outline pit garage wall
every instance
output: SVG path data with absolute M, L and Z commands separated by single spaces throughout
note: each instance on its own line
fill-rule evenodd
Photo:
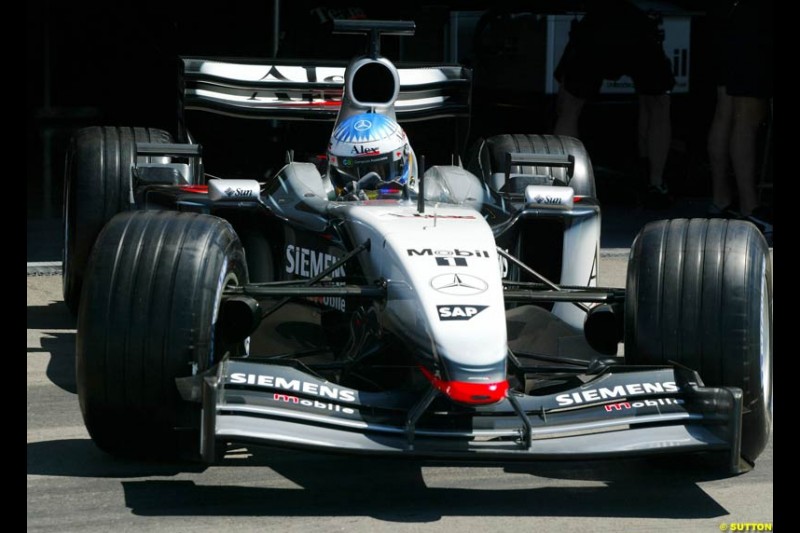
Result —
M 691 17 L 687 15 L 673 15 L 663 15 L 661 28 L 664 32 L 664 51 L 673 64 L 673 73 L 676 83 L 671 94 L 684 94 L 689 92 L 689 73 L 691 22 Z M 582 15 L 553 15 L 548 17 L 547 26 L 548 30 L 547 43 L 547 69 L 545 79 L 545 93 L 555 95 L 558 91 L 558 84 L 554 78 L 553 73 L 568 41 L 570 26 L 574 18 L 581 19 Z M 601 88 L 601 94 L 634 94 L 633 81 L 626 75 L 616 80 L 605 80 Z
M 664 52 L 673 63 L 673 74 L 677 80 L 672 94 L 689 93 L 689 88 L 692 17 L 702 13 L 686 10 L 665 2 L 635 1 L 634 3 L 644 10 L 659 13 L 662 20 L 660 26 L 664 33 Z M 580 20 L 585 13 L 576 11 L 565 14 L 540 14 L 543 21 L 539 30 L 541 35 L 526 42 L 538 49 L 531 52 L 540 55 L 545 67 L 538 75 L 538 87 L 531 88 L 545 94 L 557 94 L 558 86 L 553 74 L 569 39 L 569 31 L 573 20 Z M 449 62 L 467 62 L 473 53 L 474 32 L 484 11 L 475 10 L 471 11 L 450 11 L 446 37 L 445 59 Z M 629 77 L 624 76 L 617 80 L 606 80 L 601 88 L 601 94 L 621 95 L 634 93 L 632 81 Z M 529 12 L 535 13 L 533 5 Z
M 510 55 L 488 53 L 482 58 L 475 50 L 475 44 L 486 31 L 475 36 L 483 10 L 454 10 L 449 15 L 445 58 L 469 64 L 473 67 L 473 118 L 470 136 L 470 144 L 478 137 L 514 132 L 551 132 L 555 123 L 558 86 L 553 74 L 569 38 L 570 23 L 584 15 L 580 9 L 586 2 L 558 2 L 535 3 L 539 13 L 533 13 L 531 4 L 501 4 L 496 9 L 520 14 L 529 13 L 528 31 L 521 32 L 525 39 Z M 660 2 L 633 0 L 644 10 L 661 14 L 665 53 L 672 63 L 676 84 L 672 92 L 672 143 L 665 173 L 668 185 L 678 197 L 706 197 L 710 195 L 710 177 L 708 172 L 706 138 L 713 114 L 716 97 L 711 65 L 709 32 L 703 2 Z M 634 186 L 644 178 L 637 156 L 637 103 L 630 78 L 624 77 L 605 82 L 599 95 L 586 105 L 580 119 L 581 138 L 589 151 L 595 168 L 601 202 L 627 204 L 634 201 Z M 484 48 L 502 48 L 499 38 Z
M 27 86 L 26 175 L 29 219 L 61 220 L 64 153 L 72 129 L 94 124 L 151 126 L 175 130 L 174 70 L 170 55 L 244 55 L 268 57 L 274 50 L 274 3 L 280 4 L 281 37 L 279 55 L 291 53 L 290 40 L 295 35 L 308 45 L 308 53 L 323 49 L 327 58 L 345 48 L 351 51 L 361 43 L 340 35 L 335 42 L 324 38 L 325 27 L 318 8 L 323 2 L 274 0 L 249 6 L 247 19 L 231 9 L 194 9 L 186 12 L 173 5 L 146 6 L 132 13 L 114 4 L 94 5 L 68 4 L 40 0 L 27 3 Z M 386 38 L 386 54 L 407 61 L 448 61 L 454 58 L 469 60 L 472 43 L 470 31 L 483 9 L 494 6 L 491 2 L 457 1 L 447 3 L 415 2 L 382 6 L 356 0 L 347 2 L 326 2 L 325 16 L 354 11 L 376 18 L 408 18 L 418 20 L 417 36 L 410 40 Z M 512 120 L 501 123 L 505 134 L 511 130 L 543 132 L 551 128 L 550 104 L 538 98 L 555 90 L 550 72 L 564 45 L 570 17 L 564 10 L 581 3 L 560 0 L 536 2 L 535 7 L 552 12 L 546 16 L 548 29 L 540 60 L 543 66 L 528 67 L 538 78 L 538 95 L 528 95 L 528 109 L 510 114 Z M 678 85 L 677 91 L 698 90 L 697 42 L 686 44 L 686 37 L 673 29 L 673 20 L 685 29 L 689 15 L 683 14 L 666 15 L 665 28 L 670 49 L 687 50 L 686 61 L 679 66 L 679 71 L 694 72 L 694 78 Z M 704 131 L 713 109 L 713 91 L 708 102 L 692 113 L 694 131 Z M 673 107 L 674 136 L 679 138 L 681 109 Z M 475 134 L 492 134 L 476 120 L 470 130 Z M 621 94 L 608 96 L 628 97 L 629 87 L 617 86 Z M 240 138 L 249 139 L 250 130 L 242 127 Z M 691 20 L 692 32 L 697 21 L 697 16 Z

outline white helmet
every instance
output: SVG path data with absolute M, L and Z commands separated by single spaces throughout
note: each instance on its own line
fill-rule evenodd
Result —
M 404 189 L 412 177 L 413 159 L 413 152 L 407 141 L 406 134 L 396 121 L 384 115 L 373 113 L 363 113 L 349 117 L 341 122 L 334 131 L 328 149 L 329 176 L 335 187 L 343 189 L 370 189 L 374 190 L 391 188 L 398 191 Z

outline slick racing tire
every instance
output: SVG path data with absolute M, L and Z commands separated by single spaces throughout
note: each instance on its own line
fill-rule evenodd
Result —
M 467 159 L 467 170 L 490 184 L 492 175 L 505 172 L 505 159 L 507 153 L 531 153 L 538 154 L 571 155 L 575 158 L 573 175 L 569 177 L 565 168 L 549 167 L 520 167 L 512 169 L 513 173 L 544 175 L 555 178 L 573 188 L 575 196 L 596 197 L 596 192 L 594 175 L 590 159 L 582 142 L 576 138 L 565 136 L 529 134 L 504 134 L 477 140 L 473 145 Z
M 271 248 L 270 242 L 263 232 L 258 229 L 251 229 L 242 227 L 238 227 L 239 231 L 239 235 L 245 250 L 249 276 L 249 281 L 253 283 L 272 282 L 276 280 L 273 252 Z
M 200 403 L 183 400 L 176 385 L 176 379 L 203 372 L 221 360 L 232 346 L 227 346 L 218 320 L 223 288 L 247 283 L 247 269 L 243 250 L 237 235 L 227 221 L 208 215 L 167 211 L 118 213 L 102 230 L 89 260 L 78 318 L 76 352 L 77 383 L 80 406 L 87 430 L 98 447 L 114 455 L 151 459 L 196 458 L 199 447 Z
M 742 388 L 744 404 L 741 453 L 744 459 L 753 463 L 767 444 L 772 424 L 772 269 L 768 246 L 763 236 L 753 224 L 743 221 L 716 219 L 677 219 L 648 223 L 634 240 L 628 267 L 625 309 L 625 362 L 637 365 L 670 365 L 675 362 L 697 371 L 705 385 L 715 387 L 726 386 Z
M 168 132 L 158 129 L 122 127 L 88 127 L 77 131 L 72 138 L 67 152 L 64 198 L 64 242 L 62 271 L 64 301 L 73 314 L 77 314 L 82 283 L 85 278 L 84 270 L 93 244 L 103 226 L 117 213 L 131 209 L 133 204 L 132 191 L 132 169 L 135 163 L 167 160 L 164 158 L 136 157 L 136 142 L 159 143 L 169 143 L 173 140 Z

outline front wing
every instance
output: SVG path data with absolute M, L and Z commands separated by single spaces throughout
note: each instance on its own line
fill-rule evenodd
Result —
M 705 387 L 695 372 L 678 367 L 614 367 L 569 390 L 539 395 L 509 392 L 505 400 L 489 406 L 467 406 L 454 403 L 433 387 L 420 391 L 364 392 L 334 384 L 318 377 L 298 363 L 277 364 L 235 358 L 221 363 L 202 376 L 187 379 L 178 385 L 187 399 L 202 400 L 201 453 L 205 461 L 213 461 L 217 445 L 228 443 L 250 443 L 353 453 L 391 454 L 432 458 L 494 460 L 576 460 L 706 451 L 728 452 L 730 470 L 736 474 L 749 468 L 740 458 L 742 395 L 741 389 Z

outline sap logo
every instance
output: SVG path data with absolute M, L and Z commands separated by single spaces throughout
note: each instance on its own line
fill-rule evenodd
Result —
M 445 306 L 441 305 L 437 307 L 439 319 L 443 321 L 456 320 L 469 320 L 487 308 L 488 306 L 475 305 L 471 306 L 467 305 L 451 305 Z
M 535 203 L 539 204 L 552 205 L 560 205 L 563 203 L 561 198 L 557 197 L 551 197 L 547 196 L 537 195 L 534 199 Z
M 379 147 L 367 147 L 363 145 L 359 146 L 354 146 L 351 151 L 351 154 L 368 155 L 375 154 L 379 154 Z

